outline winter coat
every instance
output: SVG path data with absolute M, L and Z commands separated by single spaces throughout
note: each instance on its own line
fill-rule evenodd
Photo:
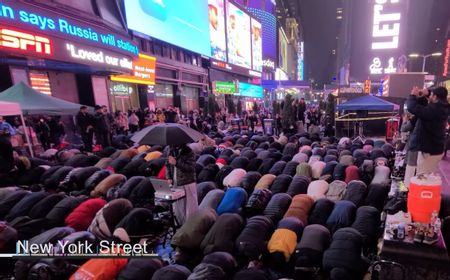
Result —
M 100 182 L 94 189 L 95 190 L 91 191 L 91 196 L 93 197 L 97 197 L 104 196 L 107 194 L 108 190 L 114 187 L 117 187 L 121 185 L 126 181 L 126 177 L 124 175 L 120 174 L 111 174 Z
M 93 166 L 103 169 L 109 166 L 113 160 L 112 158 L 108 157 L 106 158 L 102 158 Z
M 77 189 L 83 189 L 85 185 L 86 180 L 96 172 L 100 170 L 100 169 L 94 166 L 87 166 L 89 167 L 84 167 L 73 171 L 71 172 L 70 183 L 73 186 Z
M 315 200 L 317 200 L 321 198 L 325 198 L 325 196 L 328 190 L 329 186 L 328 182 L 327 182 L 323 180 L 317 180 L 311 182 L 308 187 L 307 194 L 313 198 Z
M 351 227 L 359 231 L 363 237 L 363 244 L 366 246 L 373 246 L 376 244 L 379 231 L 380 221 L 380 212 L 375 208 L 371 206 L 363 206 L 358 208 L 356 214 L 355 220 Z
M 314 201 L 310 196 L 304 194 L 300 194 L 293 197 L 290 205 L 284 216 L 284 218 L 290 217 L 294 217 L 298 218 L 305 226 L 308 222 L 308 219 L 309 213 L 312 208 Z
M 230 166 L 234 168 L 235 169 L 241 168 L 245 170 L 247 167 L 249 163 L 249 159 L 245 157 L 240 156 L 235 158 L 234 158 L 230 164 Z
M 279 220 L 282 219 L 290 204 L 292 199 L 288 194 L 284 193 L 279 193 L 272 196 L 263 213 L 265 217 L 266 216 L 269 217 L 274 223 L 274 224 L 278 223 Z
M 338 180 L 334 180 L 333 182 L 329 184 L 329 186 L 328 190 L 326 194 L 326 198 L 332 201 L 338 201 L 342 199 L 344 195 L 347 185 L 345 182 Z
M 310 178 L 303 176 L 297 176 L 296 174 L 291 182 L 286 192 L 288 194 L 292 197 L 298 194 L 306 194 L 307 192 L 308 187 L 311 181 Z
M 295 254 L 295 267 L 322 267 L 322 263 L 323 255 L 325 251 L 329 247 L 331 240 L 331 235 L 327 228 L 322 225 L 316 224 L 312 224 L 305 227 L 303 231 L 302 238 L 296 247 Z
M 66 197 L 59 202 L 47 213 L 46 217 L 47 224 L 47 228 L 50 228 L 64 226 L 64 223 L 67 216 L 87 198 L 86 196 L 74 197 L 70 196 Z
M 259 167 L 257 171 L 261 174 L 264 175 L 269 173 L 269 172 L 272 168 L 276 162 L 276 160 L 272 158 L 267 158 L 263 160 L 263 161 Z M 280 172 L 281 174 L 281 171 Z
M 241 185 L 247 192 L 249 194 L 251 194 L 253 191 L 256 185 L 261 178 L 262 176 L 261 174 L 255 171 L 249 171 L 251 172 L 247 172 L 245 176 L 242 178 Z
M 226 187 L 236 187 L 241 185 L 241 182 L 245 175 L 246 175 L 246 171 L 243 169 L 238 168 L 240 169 L 235 169 L 230 172 L 224 179 L 223 181 L 223 185 Z
M 5 221 L 9 222 L 13 221 L 16 218 L 22 216 L 28 216 L 29 212 L 33 207 L 36 204 L 47 197 L 49 194 L 45 192 L 34 192 L 26 194 L 19 202 L 18 202 L 13 206 L 9 212 L 9 214 L 5 216 Z
M 124 166 L 119 172 L 127 177 L 137 176 L 139 172 L 138 171 L 139 167 L 146 162 L 144 159 L 140 158 L 136 159 L 133 159 Z
M 316 201 L 310 213 L 308 221 L 309 221 L 309 224 L 319 224 L 325 226 L 328 218 L 331 214 L 333 210 L 334 206 L 334 202 L 325 198 L 323 198 Z
M 347 200 L 352 202 L 358 207 L 363 205 L 364 203 L 367 192 L 367 186 L 363 183 L 365 182 L 355 180 L 348 183 L 345 194 L 344 195 L 343 200 Z
M 219 216 L 202 241 L 200 247 L 204 254 L 208 254 L 212 252 L 223 251 L 232 253 L 234 248 L 234 243 L 239 234 L 244 226 L 244 222 L 242 218 L 237 214 L 226 213 Z
M 136 258 L 129 260 L 127 265 L 120 272 L 118 276 L 117 275 L 117 280 L 145 280 L 149 279 L 153 276 L 156 271 L 164 266 L 164 262 L 159 258 Z
M 203 154 L 205 155 L 201 155 L 197 160 L 196 163 L 198 163 L 203 166 L 206 166 L 211 164 L 215 164 L 216 160 L 217 159 L 213 156 L 208 154 Z
M 167 170 L 166 174 L 168 179 L 172 179 L 177 186 L 183 186 L 192 183 L 196 182 L 195 165 L 195 156 L 192 150 L 188 146 L 183 146 L 178 152 L 176 159 L 176 166 L 169 165 L 171 164 L 166 163 L 166 170 Z M 177 169 L 176 178 L 174 178 L 174 172 L 175 168 Z
M 286 165 L 286 162 L 284 161 L 278 161 L 273 165 L 269 171 L 269 174 L 272 174 L 276 176 L 280 175 L 283 171 Z
M 171 241 L 171 246 L 179 247 L 185 249 L 198 250 L 205 236 L 213 225 L 217 219 L 217 215 L 214 209 L 208 208 L 203 209 L 199 209 L 195 214 L 190 216 L 180 229 L 177 230 L 173 237 Z
M 312 171 L 311 167 L 308 163 L 304 162 L 302 162 L 297 166 L 296 173 L 297 176 L 304 176 L 308 178 L 312 178 Z
M 359 171 L 358 167 L 355 166 L 355 165 L 351 165 L 347 167 L 345 171 L 345 181 L 347 184 L 351 181 L 356 180 L 360 180 Z
M 120 172 L 130 161 L 131 160 L 127 157 L 123 156 L 119 156 L 119 157 L 115 159 L 111 162 L 110 167 L 116 172 Z
M 82 231 L 87 229 L 90 225 L 96 214 L 107 202 L 100 198 L 92 198 L 83 202 L 70 213 L 65 219 L 65 224 L 70 227 L 71 227 L 77 231 Z
M 218 165 L 214 164 L 210 164 L 204 167 L 199 174 L 197 178 L 197 183 L 199 183 L 209 181 L 214 181 L 215 178 L 220 169 L 219 169 Z
M 274 253 L 282 253 L 285 258 L 287 262 L 294 251 L 298 241 L 299 236 L 297 235 L 296 230 L 301 231 L 298 229 L 304 227 L 298 219 L 298 222 L 293 225 L 294 229 L 280 228 L 276 229 L 272 235 L 269 241 L 267 246 L 269 253 L 273 254 Z M 292 218 L 286 218 L 291 220 Z
M 187 279 L 190 280 L 202 280 L 206 279 L 211 280 L 224 280 L 226 279 L 226 275 L 222 268 L 216 265 L 209 264 L 203 263 L 199 263 L 201 264 L 197 265 Z
M 145 177 L 143 176 L 134 176 L 130 178 L 117 190 L 117 197 L 120 198 L 128 198 L 130 195 L 133 189 L 143 180 L 145 180 Z
M 247 194 L 243 188 L 237 187 L 233 187 L 235 188 L 229 188 L 225 193 L 221 201 L 216 210 L 218 215 L 222 215 L 224 213 L 236 213 L 245 205 L 247 198 Z
M 352 222 L 353 223 L 356 212 L 356 208 L 355 204 L 350 201 L 339 201 L 335 203 L 333 210 L 327 220 L 327 227 L 330 231 L 332 233 L 336 232 L 338 229 L 351 226 Z
M 166 266 L 159 269 L 153 274 L 152 280 L 186 280 L 192 272 L 187 268 L 183 266 L 176 264 L 172 264 L 167 266 Z
M 111 201 L 104 206 L 97 212 L 88 229 L 88 231 L 92 232 L 99 240 L 103 240 L 110 239 L 117 224 L 132 210 L 133 206 L 130 201 L 124 198 L 120 198 Z
M 225 273 L 227 278 L 229 279 L 234 274 L 237 267 L 237 263 L 234 257 L 229 253 L 221 251 L 218 252 L 213 252 L 209 254 L 205 255 L 201 263 L 215 265 L 221 268 Z
M 257 260 L 265 251 L 266 246 L 266 242 L 269 240 L 274 229 L 274 225 L 272 221 L 268 218 L 264 216 L 254 216 L 248 220 L 244 228 L 236 240 L 235 244 L 237 252 L 239 256 L 244 257 L 248 260 Z
M 345 171 L 347 167 L 348 166 L 340 163 L 336 165 L 334 170 L 333 175 L 334 180 L 345 181 Z
M 354 164 L 354 160 L 352 155 L 342 155 L 341 157 L 340 155 L 339 163 L 347 166 L 352 165 Z
M 327 155 L 325 156 L 323 161 L 326 163 L 331 162 L 335 162 L 333 161 L 337 162 L 338 158 L 337 160 L 337 156 L 333 155 Z
M 128 198 L 135 208 L 139 207 L 142 208 L 146 208 L 153 211 L 155 204 L 154 200 L 155 196 L 155 191 L 149 179 L 143 179 L 145 180 L 141 180 L 134 188 L 133 187 Z
M 371 184 L 376 184 L 380 185 L 389 186 L 390 180 L 390 171 L 389 167 L 385 166 L 376 166 L 375 169 L 375 173 L 372 181 Z
M 94 189 L 101 181 L 108 177 L 111 173 L 110 171 L 106 170 L 100 170 L 95 172 L 85 180 L 84 187 L 86 190 L 90 191 Z
M 345 275 L 346 279 L 362 279 L 362 274 L 366 272 L 367 267 L 364 263 L 361 256 L 363 237 L 358 231 L 352 228 L 342 228 L 333 235 L 329 249 L 325 251 L 323 258 L 323 267 L 325 271 L 331 272 L 332 276 L 339 271 L 339 274 Z
M 216 209 L 220 203 L 224 195 L 224 191 L 219 189 L 215 189 L 208 192 L 199 205 L 199 209 L 203 209 L 207 208 Z
M 254 158 L 250 160 L 248 165 L 247 166 L 247 171 L 257 171 L 262 163 L 263 161 L 262 159 L 258 158 Z
M 219 171 L 216 176 L 215 181 L 218 187 L 218 188 L 223 189 L 224 187 L 223 182 L 227 175 L 228 176 L 233 170 L 234 169 L 230 166 L 223 166 Z
M 283 192 L 283 193 L 286 192 L 292 180 L 292 178 L 290 175 L 282 174 L 277 176 L 270 187 L 270 189 L 273 194 Z
M 276 176 L 272 174 L 265 174 L 267 175 L 263 175 L 256 185 L 255 188 L 255 189 L 262 188 L 270 188 L 270 187 L 273 183 L 276 178 Z
M 113 236 L 124 242 L 133 242 L 133 240 L 140 240 L 141 237 L 146 236 L 158 230 L 158 229 L 154 227 L 153 218 L 153 214 L 149 209 L 143 208 L 134 208 L 117 224 L 113 232 Z
M 24 197 L 30 193 L 29 191 L 21 190 L 18 190 L 11 192 L 4 196 L 4 197 L 0 202 L 0 220 L 4 220 L 5 217 L 15 205 L 21 201 Z
M 211 181 L 206 181 L 196 185 L 197 189 L 197 201 L 200 203 L 207 194 L 208 192 L 212 190 L 217 189 L 215 182 Z
M 78 269 L 70 278 L 70 280 L 86 279 L 101 280 L 115 279 L 123 268 L 124 269 L 128 262 L 128 259 L 123 259 L 116 258 L 112 259 L 91 259 L 78 268 Z
M 286 174 L 292 176 L 294 176 L 296 173 L 297 165 L 298 167 L 299 163 L 294 161 L 288 161 L 284 169 L 283 170 L 282 174 Z
M 31 209 L 28 215 L 30 218 L 35 219 L 45 218 L 48 213 L 52 210 L 54 206 L 66 197 L 64 194 L 59 193 L 57 194 L 51 194 L 41 200 L 34 205 Z
M 300 152 L 296 154 L 295 154 L 292 159 L 292 161 L 299 163 L 306 162 L 308 162 L 308 156 L 304 153 Z
M 365 199 L 365 205 L 372 206 L 379 210 L 377 211 L 382 211 L 386 201 L 388 197 L 389 190 L 390 188 L 386 186 L 382 185 L 376 185 L 374 184 L 369 186 L 369 190 L 367 195 Z M 442 205 L 441 208 L 442 210 Z
M 247 269 L 244 269 L 238 272 L 234 275 L 233 280 L 246 280 L 250 279 L 255 280 L 269 280 L 271 279 L 264 270 L 256 268 L 251 268 Z
M 269 189 L 255 189 L 251 195 L 250 196 L 245 207 L 245 212 L 247 216 L 250 216 L 262 214 L 267 205 L 271 199 L 272 193 Z
M 417 117 L 417 121 L 415 129 L 417 133 L 416 143 L 412 143 L 411 145 L 417 146 L 419 151 L 433 155 L 438 155 L 443 153 L 446 139 L 445 134 L 446 124 L 447 126 L 450 109 L 449 104 L 441 102 L 431 103 L 425 106 L 420 105 L 416 96 L 410 96 L 407 101 L 408 110 Z
M 326 164 L 323 170 L 322 171 L 321 176 L 327 175 L 331 175 L 332 176 L 334 172 L 334 170 L 338 163 L 335 161 L 328 161 L 330 162 L 326 162 Z

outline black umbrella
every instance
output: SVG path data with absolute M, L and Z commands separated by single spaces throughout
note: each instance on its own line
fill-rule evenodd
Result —
M 170 145 L 175 146 L 188 143 L 196 142 L 202 139 L 204 135 L 184 125 L 170 123 L 166 124 L 161 124 L 149 126 L 134 134 L 131 139 L 132 141 L 141 145 L 162 145 L 160 146 Z

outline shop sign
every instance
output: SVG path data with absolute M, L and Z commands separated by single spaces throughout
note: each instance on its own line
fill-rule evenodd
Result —
M 133 75 L 115 75 L 110 77 L 112 81 L 116 81 L 134 83 L 138 84 L 155 85 L 155 79 L 156 57 L 144 55 L 140 53 L 138 59 L 133 60 Z
M 79 41 L 91 45 L 111 49 L 117 52 L 133 56 L 137 56 L 139 52 L 139 48 L 125 37 L 112 33 L 105 29 L 86 25 L 78 20 L 61 17 L 39 7 L 27 5 L 19 1 L 4 0 L 0 2 L 0 19 L 3 24 L 7 24 L 15 27 L 22 28 L 28 31 L 37 31 L 50 36 L 54 36 L 68 40 Z
M 213 59 L 211 59 L 211 65 L 213 68 L 217 68 L 223 70 L 224 70 L 238 74 L 253 77 L 258 77 L 258 78 L 262 77 L 262 73 L 257 71 L 234 65 L 224 62 Z
M 216 94 L 234 94 L 236 91 L 236 84 L 233 82 L 214 81 L 213 84 L 213 93 Z
M 445 50 L 444 65 L 443 76 L 446 77 L 448 76 L 449 72 L 450 53 L 450 39 L 447 40 L 447 45 Z
M 110 93 L 113 95 L 118 96 L 128 96 L 132 94 L 133 92 L 133 88 L 130 86 L 126 84 L 122 83 L 111 83 L 110 89 Z

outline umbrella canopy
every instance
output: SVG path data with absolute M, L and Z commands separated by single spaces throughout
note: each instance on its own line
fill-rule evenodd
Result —
M 13 102 L 19 104 L 24 114 L 34 114 L 57 115 L 72 115 L 77 113 L 81 105 L 46 95 L 35 90 L 22 82 L 21 82 L 0 93 L 0 101 Z
M 160 124 L 147 127 L 133 135 L 131 140 L 141 145 L 162 145 L 160 146 L 170 145 L 175 146 L 200 141 L 204 136 L 204 135 L 184 125 L 176 124 L 168 123 L 170 124 Z
M 368 96 L 364 96 L 352 99 L 347 102 L 341 104 L 337 106 L 337 109 L 341 111 L 345 110 L 346 111 L 357 111 L 361 110 L 368 111 L 393 111 L 399 109 L 399 105 L 395 104 L 379 98 L 371 95 L 366 95 Z

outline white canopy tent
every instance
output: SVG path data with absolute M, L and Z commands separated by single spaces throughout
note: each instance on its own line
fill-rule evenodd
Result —
M 0 115 L 5 116 L 10 116 L 19 115 L 21 119 L 21 121 L 24 127 L 24 130 L 26 139 L 30 153 L 31 157 L 35 156 L 34 155 L 33 151 L 32 144 L 29 137 L 28 130 L 25 123 L 23 116 L 22 110 L 19 104 L 17 103 L 10 102 L 0 101 Z

